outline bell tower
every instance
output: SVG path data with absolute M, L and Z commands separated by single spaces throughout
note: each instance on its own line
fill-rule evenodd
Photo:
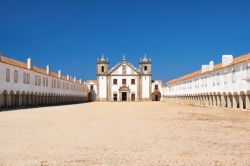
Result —
M 151 91 L 152 85 L 151 87 L 152 81 L 152 64 L 151 59 L 148 59 L 146 53 L 144 57 L 144 58 L 140 60 L 140 72 L 141 76 L 140 80 L 141 86 L 141 100 L 144 101 L 150 101 L 151 99 Z
M 109 63 L 108 58 L 105 59 L 103 54 L 102 53 L 102 57 L 99 61 L 99 57 L 97 60 L 97 101 L 107 101 L 108 99 L 108 77 Z

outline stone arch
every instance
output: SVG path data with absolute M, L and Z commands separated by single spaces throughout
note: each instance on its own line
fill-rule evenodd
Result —
M 20 106 L 24 106 L 23 107 L 27 105 L 26 98 L 26 96 L 25 91 L 22 91 L 21 95 L 22 101 L 22 105 Z
M 160 101 L 161 99 L 161 93 L 158 91 L 154 91 L 151 95 L 152 102 L 153 101 Z
M 31 106 L 31 95 L 28 91 L 26 94 L 26 106 Z
M 15 107 L 15 94 L 13 90 L 11 91 L 10 92 L 10 105 L 11 107 Z
M 240 95 L 239 99 L 240 109 L 246 109 L 246 95 L 244 91 L 241 91 L 239 97 Z
M 15 107 L 17 107 L 21 106 L 20 93 L 18 90 L 15 94 Z
M 51 93 L 48 93 L 48 96 L 47 103 L 48 101 L 47 105 L 51 105 Z
M 221 97 L 221 93 L 219 92 L 216 93 L 217 99 L 217 106 L 222 106 L 221 101 L 222 100 Z
M 38 95 L 37 98 L 37 105 L 42 105 L 41 102 L 41 97 L 42 99 L 41 94 L 40 92 L 36 95 Z
M 246 93 L 246 109 L 250 110 L 250 91 L 249 89 Z
M 38 104 L 38 94 L 39 93 L 35 92 L 34 97 L 34 105 L 37 106 Z
M 3 108 L 8 108 L 8 104 L 9 106 L 8 101 L 8 95 L 9 97 L 7 90 L 4 90 L 2 94 L 3 94 Z
M 238 93 L 236 92 L 234 92 L 233 95 L 233 108 L 240 108 L 239 97 Z
M 30 105 L 33 106 L 35 105 L 35 97 L 34 92 L 31 92 L 30 97 Z
M 231 92 L 228 92 L 228 96 L 227 94 L 228 98 L 227 97 L 228 100 L 228 106 L 229 108 L 233 108 L 233 96 Z
M 212 95 L 212 104 L 213 106 L 217 106 L 217 96 L 215 92 L 213 92 Z
M 226 93 L 224 91 L 222 94 L 222 99 L 221 97 L 222 100 L 221 101 L 222 107 L 228 107 L 228 97 Z

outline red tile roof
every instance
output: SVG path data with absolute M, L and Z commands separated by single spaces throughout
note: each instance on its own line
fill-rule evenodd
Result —
M 97 83 L 97 80 L 87 80 L 86 83 L 88 83 L 92 82 Z

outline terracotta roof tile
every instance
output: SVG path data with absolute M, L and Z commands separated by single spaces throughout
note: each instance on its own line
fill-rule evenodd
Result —
M 40 68 L 35 66 L 34 67 L 33 65 L 32 70 L 41 74 L 45 74 L 46 75 L 47 74 L 45 69 Z
M 27 64 L 14 59 L 5 57 L 3 56 L 2 55 L 0 61 L 4 63 L 18 67 L 24 68 L 27 69 Z
M 89 83 L 92 82 L 97 83 L 97 80 L 88 80 L 85 82 Z

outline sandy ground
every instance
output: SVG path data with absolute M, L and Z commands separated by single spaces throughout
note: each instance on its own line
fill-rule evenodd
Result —
M 250 165 L 250 112 L 242 111 L 228 111 L 217 108 L 206 108 L 169 104 L 161 102 L 117 103 L 100 103 L 92 103 L 73 105 L 49 107 L 10 111 L 0 112 L 0 166 L 71 166 L 94 165 L 194 165 Z

